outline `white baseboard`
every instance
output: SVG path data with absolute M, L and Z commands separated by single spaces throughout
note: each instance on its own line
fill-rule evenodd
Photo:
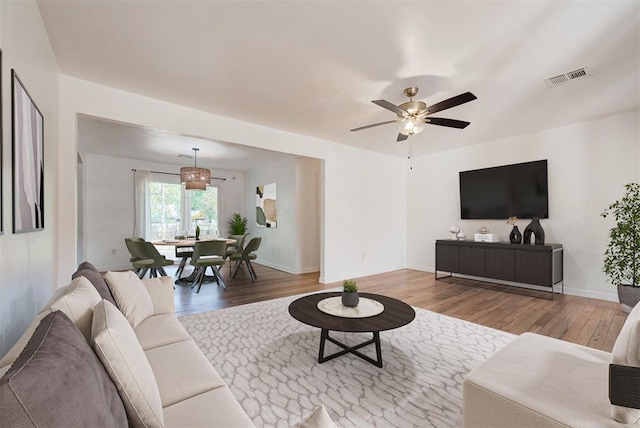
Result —
M 617 293 L 607 293 L 585 290 L 568 287 L 565 286 L 564 290 L 566 294 L 602 300 L 614 302 L 619 302 Z
M 293 274 L 303 274 L 316 272 L 320 271 L 319 267 L 308 267 L 304 268 L 299 271 L 286 266 L 284 266 L 261 259 L 260 261 L 256 260 L 252 262 L 258 264 L 278 270 L 288 273 Z
M 374 275 L 400 270 L 406 268 L 401 266 L 395 266 L 393 267 L 389 267 L 383 268 L 373 271 L 359 274 L 357 273 L 349 276 L 349 278 L 359 278 Z M 319 282 L 323 284 L 327 284 L 335 282 L 340 282 L 346 278 L 342 276 L 333 278 L 321 276 Z
M 617 292 L 611 293 L 606 293 L 581 289 L 566 286 L 565 283 L 564 290 L 565 294 L 602 300 L 616 302 L 618 302 Z M 456 274 L 457 277 L 472 279 L 476 279 L 499 284 L 521 287 L 526 288 L 530 288 L 542 291 L 549 291 L 549 287 L 542 287 L 525 285 L 521 285 L 517 283 L 512 283 L 507 281 L 503 281 L 485 278 L 481 278 L 464 275 L 460 275 Z M 435 268 L 430 266 L 414 265 L 409 265 L 405 268 L 409 269 L 427 272 L 435 272 Z M 556 284 L 554 290 L 559 291 L 560 284 Z

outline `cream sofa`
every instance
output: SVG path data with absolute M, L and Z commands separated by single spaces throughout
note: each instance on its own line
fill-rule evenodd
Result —
M 0 404 L 1 424 L 22 426 L 25 418 L 38 425 L 34 419 L 39 418 L 44 426 L 66 423 L 42 413 L 42 403 L 32 404 L 32 411 L 23 401 L 53 392 L 38 390 L 55 384 L 56 372 L 64 372 L 65 368 L 50 370 L 43 376 L 42 385 L 28 386 L 22 397 L 17 397 L 11 382 L 18 386 L 20 373 L 15 368 L 10 371 L 12 365 L 20 355 L 41 322 L 47 315 L 57 311 L 63 311 L 89 342 L 116 387 L 123 402 L 129 424 L 136 426 L 195 427 L 213 426 L 220 427 L 249 427 L 253 424 L 224 382 L 176 317 L 174 313 L 173 283 L 169 277 L 142 280 L 143 288 L 137 284 L 133 272 L 129 278 L 126 273 L 108 273 L 105 277 L 109 283 L 107 289 L 103 284 L 93 287 L 81 273 L 72 281 L 71 285 L 58 290 L 38 315 L 32 325 L 19 341 L 0 362 L 0 379 L 6 399 Z M 101 279 L 94 267 L 86 263 L 86 273 L 95 282 Z M 135 394 L 143 394 L 138 398 L 147 409 L 135 409 L 127 401 L 136 399 Z M 26 367 L 38 360 L 31 357 L 31 361 L 18 361 Z M 134 373 L 128 381 L 123 374 L 123 369 Z M 71 389 L 65 380 L 60 380 L 60 388 Z M 49 407 L 51 412 L 60 412 L 52 402 Z M 60 367 L 65 362 L 56 361 L 51 367 Z M 154 399 L 156 404 L 158 414 L 153 415 Z M 9 401 L 19 403 L 18 410 Z M 143 293 L 141 298 L 136 298 L 135 293 Z M 32 343 L 30 348 L 37 349 L 37 344 Z M 103 324 L 96 332 L 96 324 Z M 120 287 L 110 282 L 121 282 Z M 90 384 L 79 388 L 91 388 Z M 78 363 L 70 360 L 69 365 Z M 116 305 L 123 315 L 115 309 Z M 133 283 L 134 293 L 130 287 Z
M 485 427 L 497 428 L 502 427 L 622 427 L 639 426 L 640 410 L 612 405 L 609 400 L 609 367 L 611 363 L 624 366 L 640 367 L 640 304 L 629 315 L 617 339 L 612 353 L 605 352 L 536 334 L 526 333 L 515 339 L 466 376 L 463 386 L 463 414 L 464 426 L 468 428 Z M 636 385 L 636 392 L 640 390 L 640 386 Z M 636 398 L 640 399 L 639 391 Z

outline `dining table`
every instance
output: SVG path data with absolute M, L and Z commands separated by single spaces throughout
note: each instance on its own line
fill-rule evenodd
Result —
M 158 246 L 171 246 L 177 249 L 180 248 L 189 248 L 193 249 L 196 243 L 200 241 L 223 241 L 228 245 L 232 245 L 237 243 L 237 239 L 227 238 L 211 238 L 203 239 L 187 238 L 185 239 L 169 239 L 156 241 L 152 241 L 152 244 Z M 190 275 L 184 277 L 180 276 L 189 258 L 192 254 L 192 251 L 185 251 L 185 255 L 182 256 L 177 272 L 178 277 L 175 281 L 175 285 L 189 285 L 194 282 L 197 274 L 195 269 Z M 205 276 L 204 282 L 212 282 L 216 281 L 216 276 Z M 176 251 L 176 255 L 180 254 Z

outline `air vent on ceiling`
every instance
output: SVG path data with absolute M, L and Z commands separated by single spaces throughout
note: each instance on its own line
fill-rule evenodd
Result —
M 183 154 L 178 154 L 177 156 L 178 158 L 193 159 L 193 155 Z
M 584 78 L 590 76 L 588 67 L 583 67 L 578 69 L 562 74 L 545 79 L 544 80 L 546 84 L 550 87 L 554 87 L 562 85 L 570 81 Z

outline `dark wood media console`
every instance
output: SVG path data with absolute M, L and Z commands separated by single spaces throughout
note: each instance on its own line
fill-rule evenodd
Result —
M 549 287 L 553 298 L 553 286 L 563 281 L 563 249 L 561 244 L 532 245 L 514 244 L 504 242 L 496 243 L 448 240 L 436 240 L 436 280 L 438 280 L 438 271 L 484 278 L 511 282 L 526 285 L 532 285 Z

